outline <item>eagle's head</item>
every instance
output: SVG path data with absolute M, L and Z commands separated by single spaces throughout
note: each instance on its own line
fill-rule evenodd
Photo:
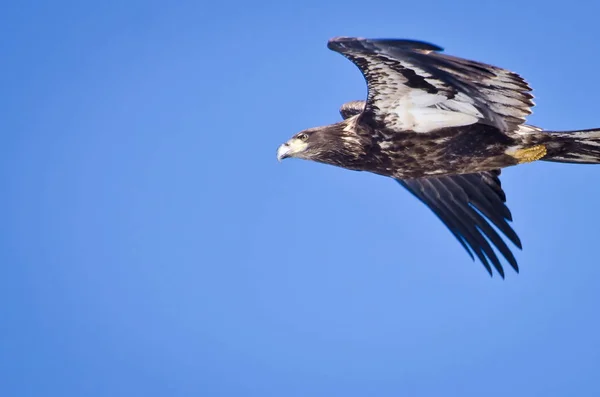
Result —
M 364 143 L 346 122 L 342 122 L 326 126 L 312 128 L 304 130 L 296 134 L 289 140 L 280 146 L 277 151 L 277 158 L 279 161 L 291 157 L 340 166 L 348 166 L 359 157 L 364 155 Z

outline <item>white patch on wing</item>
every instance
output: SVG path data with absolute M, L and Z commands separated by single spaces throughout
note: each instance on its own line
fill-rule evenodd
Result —
M 458 112 L 441 110 L 433 108 L 416 108 L 412 113 L 414 120 L 412 130 L 419 133 L 424 133 L 447 127 L 454 127 L 468 125 L 476 123 L 479 119 L 475 116 Z
M 419 133 L 425 133 L 442 128 L 468 125 L 476 123 L 483 116 L 473 105 L 467 102 L 461 102 L 454 100 L 450 100 L 445 96 L 437 94 L 429 94 L 421 90 L 412 90 L 409 94 L 395 101 L 395 105 L 391 109 L 391 114 L 396 117 L 385 118 L 385 121 L 397 129 L 403 130 L 407 130 Z

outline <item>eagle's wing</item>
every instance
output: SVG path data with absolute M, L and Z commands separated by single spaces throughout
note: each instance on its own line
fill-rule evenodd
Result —
M 368 93 L 363 121 L 394 131 L 410 131 L 424 133 L 441 128 L 481 123 L 494 126 L 507 133 L 514 132 L 530 113 L 533 104 L 530 86 L 517 74 L 501 68 L 439 53 L 443 49 L 431 44 L 417 41 L 390 39 L 368 39 L 339 37 L 328 41 L 328 48 L 342 54 L 359 67 L 367 83 Z
M 343 119 L 347 119 L 353 116 L 360 114 L 364 110 L 366 102 L 361 100 L 356 100 L 345 103 L 340 107 L 339 111 Z
M 513 220 L 510 211 L 505 204 L 506 198 L 499 177 L 501 170 L 487 172 L 422 179 L 397 180 L 433 211 L 464 247 L 473 259 L 473 251 L 491 275 L 490 262 L 504 279 L 504 270 L 498 258 L 486 238 L 494 245 L 507 260 L 510 265 L 518 272 L 518 267 L 515 257 L 504 241 L 492 227 L 489 220 L 519 248 L 522 248 L 519 237 L 506 220 Z

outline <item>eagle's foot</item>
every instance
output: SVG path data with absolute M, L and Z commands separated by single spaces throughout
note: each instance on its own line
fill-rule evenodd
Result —
M 518 160 L 519 165 L 520 164 L 532 162 L 539 160 L 544 157 L 547 153 L 547 149 L 545 145 L 537 145 L 532 147 L 521 149 L 517 149 L 509 152 L 508 154 Z

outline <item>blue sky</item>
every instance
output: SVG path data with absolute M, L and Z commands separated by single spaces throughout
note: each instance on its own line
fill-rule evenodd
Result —
M 371 6 L 363 1 L 285 3 L 113 1 L 99 3 L 28 1 L 3 5 L 0 73 L 2 150 L 0 161 L 2 228 L 0 232 L 0 396 L 441 396 L 533 396 L 599 396 L 600 351 L 598 225 L 600 221 L 600 167 L 538 163 L 505 170 L 502 180 L 525 249 L 517 253 L 521 274 L 507 268 L 507 279 L 490 278 L 479 262 L 473 262 L 434 214 L 390 179 L 297 160 L 276 161 L 276 147 L 300 129 L 339 121 L 338 108 L 345 101 L 364 98 L 366 89 L 358 68 L 325 47 L 328 38 L 340 35 L 423 39 L 442 46 L 446 52 L 514 69 L 533 85 L 537 106 L 528 122 L 552 129 L 598 128 L 598 6 L 588 2 L 460 2 L 380 2 Z

